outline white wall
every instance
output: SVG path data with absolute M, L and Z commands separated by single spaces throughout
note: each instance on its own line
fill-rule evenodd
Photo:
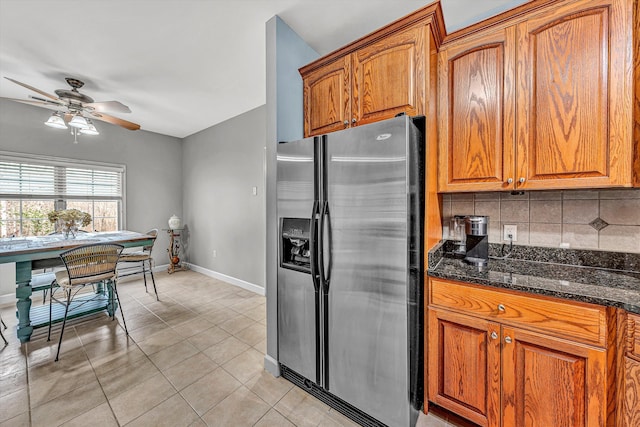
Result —
M 121 164 L 126 165 L 126 210 L 125 227 L 130 230 L 144 232 L 151 228 L 166 229 L 168 218 L 173 214 L 182 215 L 182 145 L 180 139 L 144 131 L 130 131 L 107 123 L 97 122 L 96 126 L 101 134 L 97 136 L 80 136 L 78 145 L 73 143 L 73 137 L 68 131 L 49 128 L 43 124 L 50 114 L 49 110 L 28 106 L 13 102 L 0 100 L 0 150 Z M 154 251 L 157 264 L 167 264 L 165 249 L 168 245 L 168 237 L 161 230 Z M 4 288 L 14 293 L 14 278 L 0 277 L 0 295 L 5 294 Z
M 220 275 L 227 280 L 264 294 L 265 247 L 264 186 L 265 107 L 262 106 L 183 139 L 183 201 L 184 213 L 183 222 L 188 225 L 190 232 L 189 252 L 190 256 L 189 262 L 207 270 L 207 274 Z M 212 257 L 215 249 L 217 257 Z

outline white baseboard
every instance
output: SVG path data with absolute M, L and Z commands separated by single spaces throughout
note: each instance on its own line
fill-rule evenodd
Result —
M 262 287 L 243 280 L 239 279 L 214 271 L 192 264 L 188 264 L 189 268 L 194 271 L 216 279 L 222 280 L 226 282 L 261 295 L 265 297 L 265 289 Z
M 10 293 L 12 294 L 0 295 L 0 306 L 8 305 L 13 303 L 15 306 L 16 301 L 17 301 L 15 293 Z

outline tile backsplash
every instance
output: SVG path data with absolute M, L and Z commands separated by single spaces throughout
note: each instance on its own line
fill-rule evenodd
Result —
M 577 248 L 640 253 L 640 189 L 533 191 L 515 195 L 500 192 L 447 194 L 443 194 L 443 237 L 448 236 L 450 219 L 454 215 L 489 215 L 489 242 L 502 244 L 503 224 L 517 224 L 517 245 Z

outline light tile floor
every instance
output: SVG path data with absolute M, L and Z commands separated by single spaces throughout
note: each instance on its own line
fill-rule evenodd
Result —
M 265 349 L 265 297 L 191 271 L 155 274 L 161 301 L 151 293 L 146 293 L 141 280 L 120 282 L 119 290 L 130 335 L 126 338 L 119 313 L 113 323 L 104 313 L 67 323 L 59 362 L 54 362 L 59 330 L 55 328 L 51 343 L 46 341 L 46 328 L 37 329 L 30 342 L 21 345 L 15 336 L 15 308 L 11 303 L 0 308 L 3 319 L 9 327 L 5 332 L 10 345 L 0 348 L 0 426 L 206 426 L 356 426 L 352 421 L 282 378 L 275 378 L 262 368 Z M 457 425 L 445 415 L 430 415 L 419 418 L 419 427 L 441 427 Z

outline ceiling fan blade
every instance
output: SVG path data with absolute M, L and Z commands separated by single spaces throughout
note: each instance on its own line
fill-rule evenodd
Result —
M 59 111 L 67 111 L 66 105 L 62 104 L 58 104 L 48 101 L 15 99 L 12 98 L 0 97 L 0 99 L 12 101 L 21 103 L 34 106 L 45 108 L 52 110 Z
M 101 113 L 95 112 L 91 112 L 91 116 L 96 119 L 123 127 L 130 130 L 136 130 L 140 129 L 140 125 L 129 121 L 125 120 L 112 116 Z
M 35 96 L 31 95 L 29 95 L 29 98 L 39 101 L 60 106 L 67 106 L 67 104 L 58 100 L 51 100 Z
M 14 83 L 24 87 L 40 94 L 51 99 L 55 100 L 59 100 L 59 98 L 54 95 L 52 95 L 27 84 L 18 81 L 10 78 L 6 77 L 4 78 Z
M 98 102 L 88 103 L 82 104 L 86 107 L 93 108 L 95 111 L 100 112 L 129 113 L 132 113 L 129 107 L 117 101 L 106 101 L 104 102 Z

